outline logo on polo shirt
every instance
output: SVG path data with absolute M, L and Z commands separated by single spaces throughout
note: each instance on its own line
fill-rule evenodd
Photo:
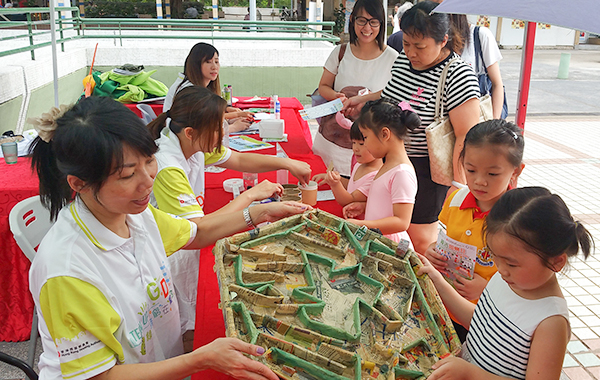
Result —
M 193 194 L 180 194 L 177 198 L 179 202 L 181 207 L 192 206 L 197 206 L 198 202 Z

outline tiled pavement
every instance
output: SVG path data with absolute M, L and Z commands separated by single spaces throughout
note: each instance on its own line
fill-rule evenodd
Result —
M 583 222 L 592 234 L 600 250 L 600 159 L 600 118 L 552 118 L 529 119 L 525 126 L 525 168 L 519 180 L 518 186 L 538 185 L 546 187 L 563 198 L 576 218 Z M 559 280 L 569 307 L 572 334 L 564 360 L 561 380 L 577 380 L 600 379 L 600 254 L 590 256 L 585 262 L 581 256 L 572 260 L 570 269 L 560 276 Z

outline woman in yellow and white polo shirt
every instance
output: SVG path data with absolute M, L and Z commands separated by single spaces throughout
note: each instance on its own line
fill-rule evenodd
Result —
M 170 110 L 162 114 L 148 126 L 159 147 L 157 154 L 158 172 L 154 186 L 151 203 L 161 210 L 200 223 L 210 223 L 211 217 L 240 211 L 247 207 L 254 201 L 266 199 L 283 190 L 282 186 L 265 180 L 253 188 L 244 192 L 227 205 L 212 213 L 205 216 L 203 210 L 204 202 L 211 202 L 205 198 L 205 167 L 215 165 L 243 172 L 262 172 L 287 169 L 304 184 L 309 180 L 311 172 L 307 163 L 287 158 L 281 158 L 269 155 L 235 152 L 221 145 L 223 131 L 221 127 L 226 107 L 226 101 L 208 89 L 200 86 L 189 86 L 182 89 L 176 94 Z M 199 251 L 185 250 L 169 259 L 176 290 L 180 304 L 180 313 L 183 333 L 195 328 L 195 310 L 198 279 Z
M 89 97 L 83 100 L 54 121 L 52 112 L 36 122 L 39 135 L 33 146 L 33 161 L 39 177 L 41 198 L 56 221 L 42 242 L 30 269 L 30 286 L 39 316 L 39 328 L 44 352 L 39 359 L 40 379 L 180 379 L 203 369 L 212 368 L 240 378 L 248 378 L 251 373 L 263 379 L 278 379 L 267 367 L 241 354 L 261 355 L 264 349 L 233 339 L 220 339 L 183 356 L 177 298 L 174 291 L 166 256 L 182 248 L 201 248 L 250 224 L 277 219 L 303 211 L 302 205 L 291 203 L 256 206 L 246 213 L 230 214 L 201 225 L 167 214 L 148 205 L 157 166 L 154 156 L 157 147 L 140 120 L 123 105 L 108 98 Z

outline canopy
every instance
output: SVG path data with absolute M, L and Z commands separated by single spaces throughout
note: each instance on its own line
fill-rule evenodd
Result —
M 516 123 L 523 128 L 525 119 L 533 53 L 533 47 L 535 39 L 535 22 L 559 26 L 577 30 L 600 34 L 600 0 L 571 0 L 567 2 L 561 2 L 553 0 L 445 0 L 435 10 L 434 12 L 494 16 L 528 21 L 523 46 L 523 54 L 517 108 Z
M 495 0 L 446 0 L 435 9 L 436 12 L 494 16 L 549 24 L 577 30 L 600 34 L 600 0 L 571 0 L 567 2 L 561 2 L 554 0 L 505 0 L 501 1 Z

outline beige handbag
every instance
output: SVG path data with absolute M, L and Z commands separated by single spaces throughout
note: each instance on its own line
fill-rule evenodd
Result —
M 454 58 L 445 67 L 440 78 L 436 95 L 434 122 L 427 126 L 425 130 L 429 156 L 431 177 L 433 181 L 442 185 L 451 186 L 454 177 L 453 166 L 453 157 L 455 141 L 456 139 L 452 125 L 448 116 L 442 117 L 443 113 L 443 103 L 441 99 L 448 71 L 452 63 L 461 58 Z M 492 119 L 492 105 L 490 95 L 480 98 L 480 122 Z

